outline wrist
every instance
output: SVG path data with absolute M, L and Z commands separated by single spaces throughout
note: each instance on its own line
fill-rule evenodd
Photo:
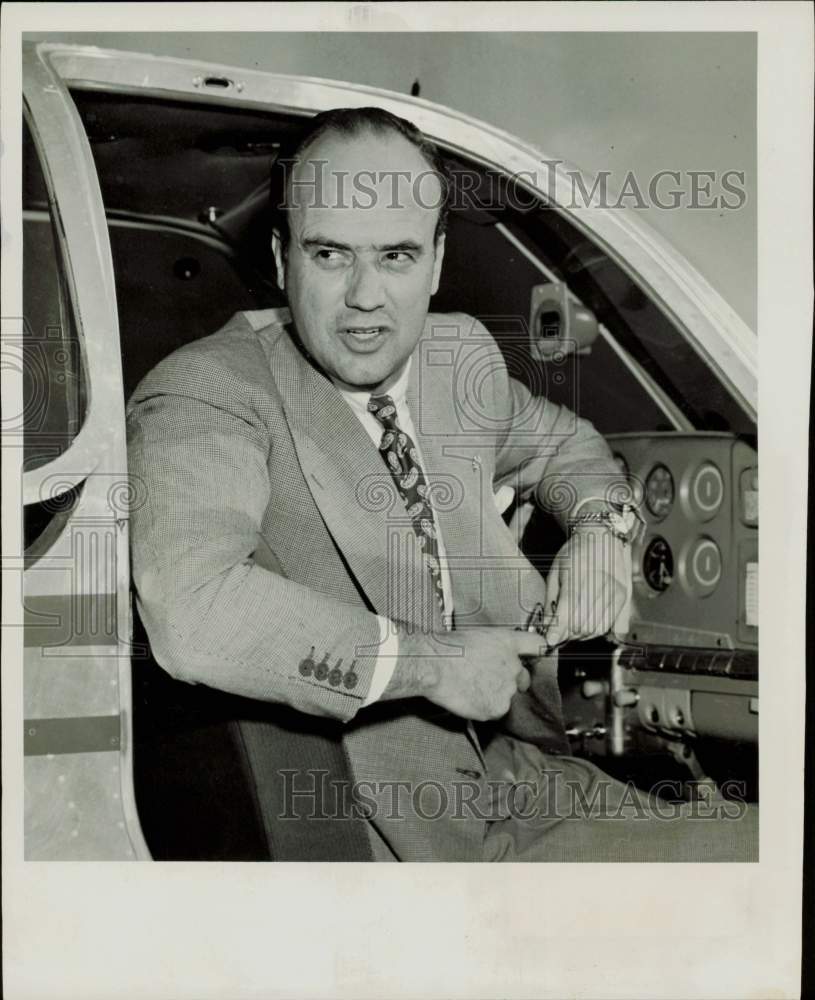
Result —
M 438 658 L 426 635 L 409 635 L 401 633 L 399 643 L 399 654 L 393 674 L 380 700 L 414 697 L 428 697 L 440 684 L 440 667 Z

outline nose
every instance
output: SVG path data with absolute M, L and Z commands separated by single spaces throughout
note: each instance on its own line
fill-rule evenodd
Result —
M 345 304 L 347 308 L 370 312 L 380 308 L 384 305 L 384 290 L 380 274 L 374 263 L 358 259 L 352 268 L 346 289 Z

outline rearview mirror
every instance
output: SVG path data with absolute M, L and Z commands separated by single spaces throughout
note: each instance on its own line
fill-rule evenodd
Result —
M 531 294 L 530 321 L 531 355 L 538 360 L 547 361 L 558 355 L 577 353 L 587 353 L 599 334 L 598 320 L 590 310 L 570 297 L 567 285 L 560 281 L 533 286 Z

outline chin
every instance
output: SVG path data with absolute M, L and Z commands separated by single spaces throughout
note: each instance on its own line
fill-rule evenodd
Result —
M 390 373 L 382 375 L 365 373 L 344 380 L 349 385 L 361 391 L 366 391 L 375 392 L 381 384 L 386 381 Z
M 380 365 L 356 366 L 339 375 L 345 382 L 361 389 L 375 389 L 389 378 L 394 371 L 401 367 L 402 361 L 392 363 L 384 363 Z

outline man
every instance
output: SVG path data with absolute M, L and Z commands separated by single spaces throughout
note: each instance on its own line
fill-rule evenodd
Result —
M 618 472 L 606 445 L 589 425 L 510 379 L 499 350 L 482 325 L 466 315 L 427 315 L 443 264 L 448 180 L 437 152 L 412 125 L 379 109 L 335 110 L 316 117 L 290 160 L 273 246 L 279 284 L 287 296 L 291 314 L 238 314 L 222 331 L 172 354 L 142 382 L 129 406 L 131 468 L 147 485 L 147 502 L 132 517 L 133 562 L 139 605 L 158 662 L 177 678 L 291 710 L 295 767 L 286 773 L 280 823 L 309 788 L 300 778 L 315 773 L 324 735 L 350 773 L 368 854 L 376 860 L 585 860 L 747 856 L 750 823 L 706 824 L 568 819 L 575 794 L 593 797 L 601 785 L 611 809 L 621 805 L 626 789 L 567 753 L 552 648 L 567 640 L 607 634 L 627 602 L 624 541 L 604 497 Z M 555 510 L 571 533 L 546 581 L 524 559 L 495 501 L 509 491 Z M 520 629 L 537 603 L 545 609 L 546 637 Z

